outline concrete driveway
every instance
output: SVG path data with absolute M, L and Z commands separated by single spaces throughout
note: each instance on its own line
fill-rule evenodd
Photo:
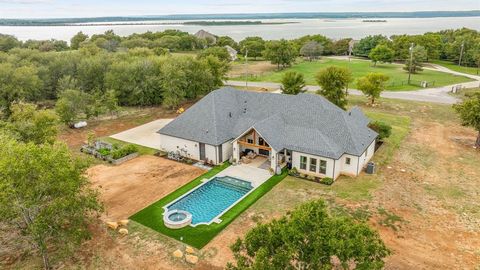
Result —
M 119 140 L 147 147 L 156 149 L 160 149 L 160 135 L 156 132 L 174 119 L 159 119 L 137 127 L 133 128 L 111 136 L 109 137 Z

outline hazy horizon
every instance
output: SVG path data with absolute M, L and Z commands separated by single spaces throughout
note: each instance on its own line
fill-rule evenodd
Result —
M 130 16 L 149 16 L 209 14 L 240 14 L 263 13 L 302 13 L 323 12 L 327 13 L 346 12 L 410 12 L 433 11 L 463 11 L 480 10 L 480 0 L 458 0 L 454 2 L 449 0 L 422 0 L 418 1 L 412 0 L 403 1 L 375 0 L 270 0 L 263 1 L 239 0 L 233 3 L 229 1 L 201 0 L 187 0 L 174 2 L 162 0 L 158 1 L 140 0 L 134 2 L 122 0 L 117 1 L 113 0 L 99 1 L 88 0 L 84 1 L 76 0 L 0 0 L 0 18 L 10 19 L 75 18 Z

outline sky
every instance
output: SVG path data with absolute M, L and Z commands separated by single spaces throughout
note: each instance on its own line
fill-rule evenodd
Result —
M 480 10 L 480 0 L 406 0 L 402 1 L 392 0 L 255 0 L 176 0 L 137 0 L 133 1 L 119 0 L 11 0 L 0 0 L 0 18 L 52 18 L 85 17 L 119 16 L 140 15 L 192 14 L 242 13 L 308 12 L 360 12 L 389 11 L 421 11 L 442 10 L 446 11 L 463 10 Z

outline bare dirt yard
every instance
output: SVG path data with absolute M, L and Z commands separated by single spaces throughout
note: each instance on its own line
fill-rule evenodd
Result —
M 276 65 L 274 65 L 267 61 L 249 61 L 248 64 L 248 72 L 249 76 L 254 75 L 256 76 L 259 75 L 276 70 Z M 243 63 L 236 63 L 238 64 L 233 64 L 231 69 L 227 76 L 230 78 L 235 78 L 239 79 L 246 74 L 247 70 L 246 65 Z
M 156 201 L 197 177 L 205 172 L 199 168 L 166 159 L 153 156 L 141 156 L 117 166 L 99 165 L 93 167 L 87 170 L 87 176 L 91 181 L 93 186 L 99 190 L 105 209 L 105 218 L 115 221 L 123 219 L 128 219 L 128 217 Z

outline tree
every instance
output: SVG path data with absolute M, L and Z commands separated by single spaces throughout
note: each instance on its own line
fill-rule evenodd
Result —
M 368 97 L 371 99 L 371 104 L 374 105 L 375 99 L 379 98 L 381 93 L 381 92 L 385 90 L 385 85 L 389 78 L 388 76 L 381 73 L 369 73 L 367 76 L 359 78 L 357 81 L 357 88 L 361 91 Z
M 265 49 L 265 41 L 260 37 L 247 37 L 239 43 L 240 51 L 243 55 L 245 55 L 247 50 L 248 50 L 248 56 L 250 57 L 254 57 L 255 61 L 258 57 L 262 56 L 263 52 Z
M 29 242 L 32 248 L 39 252 L 42 258 L 45 269 L 50 269 L 49 252 L 52 247 L 63 252 L 71 251 L 90 235 L 87 226 L 92 213 L 102 209 L 97 201 L 97 194 L 89 188 L 89 183 L 83 175 L 86 168 L 85 163 L 72 157 L 66 145 L 62 144 L 48 144 L 36 145 L 32 143 L 23 143 L 17 142 L 5 136 L 0 136 L 0 147 L 3 153 L 0 157 L 0 222 L 8 224 L 10 229 L 18 231 L 18 235 Z
M 16 37 L 9 35 L 0 34 L 0 51 L 6 52 L 14 48 L 21 47 L 22 43 L 22 42 L 17 39 Z
M 284 39 L 277 41 L 270 41 L 266 43 L 266 47 L 263 53 L 264 58 L 271 61 L 272 64 L 276 64 L 279 70 L 281 65 L 284 68 L 291 65 L 295 60 L 297 56 L 297 51 L 292 43 Z
M 9 63 L 0 63 L 0 107 L 4 107 L 8 116 L 9 112 L 9 107 L 12 102 L 17 100 L 34 101 L 38 99 L 40 91 L 42 87 L 42 82 L 38 76 L 38 69 L 33 66 L 26 66 L 16 67 Z
M 386 247 L 377 232 L 373 230 L 365 223 L 356 221 L 349 217 L 330 214 L 324 201 L 320 200 L 303 204 L 281 219 L 258 225 L 247 233 L 244 239 L 238 239 L 231 247 L 235 257 L 236 265 L 228 264 L 226 268 L 230 270 L 267 269 L 302 269 L 306 270 L 327 269 L 382 269 L 384 265 L 384 259 L 390 252 Z
M 459 114 L 463 126 L 469 126 L 474 128 L 478 133 L 475 145 L 477 149 L 480 149 L 480 93 L 470 98 L 462 102 L 463 103 L 453 105 L 454 110 Z
M 56 111 L 59 116 L 61 121 L 67 125 L 71 125 L 81 117 L 89 118 L 88 108 L 91 103 L 91 96 L 79 90 L 69 89 L 61 93 L 56 103 L 55 108 Z
M 403 69 L 414 74 L 419 73 L 417 72 L 423 71 L 423 67 L 422 63 L 425 61 L 427 56 L 425 48 L 421 46 L 415 46 L 413 49 L 412 58 L 407 60 Z
M 346 89 L 348 88 L 348 84 L 352 81 L 352 75 L 350 70 L 346 68 L 332 66 L 322 70 L 317 74 L 316 78 L 317 82 L 321 88 L 318 93 L 320 94 L 336 105 L 345 110 L 347 104 L 346 93 Z
M 285 73 L 281 81 L 282 85 L 281 89 L 284 94 L 296 95 L 302 92 L 304 92 L 305 82 L 303 74 L 297 72 L 291 71 Z
M 32 142 L 36 144 L 50 143 L 51 144 L 55 142 L 58 132 L 58 127 L 59 119 L 55 112 L 51 110 L 38 110 L 36 105 L 28 103 L 19 102 L 11 104 L 10 128 L 18 137 L 23 142 Z
M 217 40 L 216 45 L 220 47 L 229 46 L 237 50 L 239 49 L 239 47 L 238 43 L 234 41 L 231 37 L 227 36 L 221 36 L 217 38 Z
M 335 55 L 348 55 L 349 49 L 349 47 L 350 41 L 353 39 L 349 38 L 344 38 L 346 39 L 341 39 L 334 42 L 332 46 L 332 53 Z
M 370 51 L 380 44 L 387 44 L 389 41 L 387 37 L 380 35 L 375 35 L 373 36 L 368 36 L 362 39 L 357 43 L 356 44 L 353 51 L 354 55 L 366 57 L 370 54 Z
M 216 47 L 210 47 L 203 50 L 196 56 L 200 59 L 201 59 L 206 57 L 210 55 L 217 57 L 218 59 L 222 61 L 229 62 L 231 61 L 231 57 L 228 51 L 225 47 L 220 47 L 214 46 Z
M 300 54 L 306 57 L 311 61 L 314 59 L 316 59 L 323 54 L 323 46 L 319 43 L 315 41 L 311 41 L 304 44 L 300 50 Z
M 385 63 L 389 63 L 393 62 L 394 58 L 394 51 L 387 46 L 385 45 L 378 45 L 373 49 L 372 49 L 369 55 L 369 57 L 374 63 L 375 68 L 377 64 L 377 62 Z

